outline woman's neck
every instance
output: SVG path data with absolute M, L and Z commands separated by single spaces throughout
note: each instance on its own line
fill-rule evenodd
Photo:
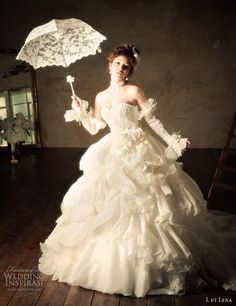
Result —
M 117 80 L 111 79 L 110 83 L 110 87 L 113 88 L 118 88 L 122 87 L 127 83 L 126 80 Z

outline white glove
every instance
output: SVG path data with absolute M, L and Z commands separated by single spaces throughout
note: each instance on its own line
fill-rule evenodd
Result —
M 186 148 L 188 142 L 188 138 L 181 138 L 181 135 L 177 133 L 174 133 L 171 135 L 166 131 L 159 119 L 156 118 L 155 113 L 157 105 L 157 102 L 153 99 L 149 99 L 142 105 L 141 116 L 142 117 L 144 117 L 149 126 L 154 130 L 157 135 L 163 139 L 168 146 L 165 151 L 166 156 L 170 159 L 176 159 L 182 155 L 182 153 Z
M 66 122 L 69 122 L 74 120 L 82 124 L 87 131 L 91 134 L 93 135 L 97 133 L 100 129 L 102 129 L 106 127 L 106 122 L 100 119 L 93 117 L 93 111 L 91 107 L 89 111 L 88 112 L 89 105 L 88 101 L 80 100 L 80 106 L 77 106 L 73 101 L 72 104 L 72 109 L 65 112 L 64 117 Z

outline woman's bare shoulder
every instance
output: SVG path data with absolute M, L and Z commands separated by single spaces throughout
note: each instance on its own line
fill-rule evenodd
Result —
M 131 96 L 140 103 L 144 102 L 146 100 L 145 95 L 141 87 L 140 87 L 136 85 L 132 85 L 128 84 L 129 88 L 127 86 L 127 90 L 130 96 Z
M 128 91 L 134 93 L 134 94 L 139 92 L 143 92 L 142 91 L 141 87 L 140 87 L 136 85 L 131 84 L 127 84 L 126 86 Z
M 95 100 L 97 104 L 101 104 L 100 105 L 104 103 L 105 100 L 106 102 L 108 93 L 107 89 L 106 89 L 98 93 L 97 94 Z

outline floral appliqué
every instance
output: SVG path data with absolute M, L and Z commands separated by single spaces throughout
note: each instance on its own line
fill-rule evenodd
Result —
M 155 160 L 146 160 L 144 164 L 143 171 L 145 173 L 150 173 L 154 174 L 161 165 L 162 161 L 161 157 L 159 156 L 157 156 Z
M 120 155 L 127 154 L 131 154 L 134 150 L 136 146 L 142 143 L 148 144 L 145 133 L 141 128 L 131 127 L 133 128 L 127 128 L 121 135 L 121 143 L 119 153 Z

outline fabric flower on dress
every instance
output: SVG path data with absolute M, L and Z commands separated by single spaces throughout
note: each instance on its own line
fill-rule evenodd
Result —
M 161 157 L 157 156 L 155 160 L 149 160 L 145 161 L 143 169 L 143 171 L 146 175 L 154 189 L 156 191 L 159 193 L 162 193 L 166 195 L 171 194 L 172 194 L 172 191 L 168 184 L 166 180 L 166 177 L 175 173 L 176 172 L 176 168 L 173 164 L 171 165 L 164 171 L 161 167 L 163 165 L 163 161 Z
M 149 160 L 145 161 L 143 169 L 144 173 L 152 173 L 152 174 L 156 172 L 157 169 L 161 166 L 162 162 L 162 158 L 160 156 L 156 156 L 158 157 L 154 160 Z
M 122 156 L 123 155 L 131 154 L 135 149 L 136 146 L 142 143 L 148 143 L 146 139 L 145 132 L 140 128 L 133 127 L 131 128 L 127 128 L 121 135 L 121 139 L 120 148 L 118 152 L 118 154 Z

